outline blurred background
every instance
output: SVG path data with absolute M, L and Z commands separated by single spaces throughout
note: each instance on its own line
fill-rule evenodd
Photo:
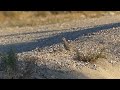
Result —
M 94 17 L 96 18 L 107 15 L 116 15 L 120 14 L 120 11 L 0 11 L 0 27 L 12 27 L 16 26 L 20 27 L 25 26 L 30 26 L 45 25 L 58 23 L 67 22 L 73 20 L 83 19 L 90 18 L 94 18 Z

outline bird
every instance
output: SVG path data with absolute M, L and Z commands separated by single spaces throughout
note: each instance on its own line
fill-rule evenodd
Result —
M 65 37 L 62 38 L 62 39 L 64 46 L 66 50 L 70 50 L 70 45 L 68 41 L 67 41 Z

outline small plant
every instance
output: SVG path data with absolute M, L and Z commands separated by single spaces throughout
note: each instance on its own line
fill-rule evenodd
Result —
M 106 56 L 102 54 L 102 50 L 103 51 L 101 48 L 100 52 L 94 53 L 89 53 L 86 55 L 85 55 L 77 50 L 76 51 L 76 59 L 80 61 L 87 62 L 92 62 L 90 63 L 95 62 L 97 62 L 95 61 L 99 58 L 106 58 Z
M 2 58 L 4 69 L 5 72 L 8 73 L 9 77 L 13 78 L 13 75 L 15 75 L 15 73 L 17 70 L 17 64 L 16 66 L 17 57 L 14 49 L 11 48 L 7 53 L 2 54 Z
M 76 58 L 74 59 L 81 61 L 87 62 L 88 61 L 86 57 L 83 53 L 78 51 L 77 49 L 76 51 Z
M 13 79 L 17 78 L 18 79 L 22 79 L 26 78 L 24 79 L 31 78 L 32 74 L 33 72 L 34 74 L 35 62 L 37 58 L 35 57 L 26 56 L 25 60 L 26 59 L 23 63 L 25 63 L 25 68 L 23 64 L 23 67 L 21 63 L 20 68 L 19 65 L 17 63 L 17 59 L 18 61 L 17 56 L 15 52 L 15 49 L 11 48 L 7 53 L 0 53 L 0 55 L 2 62 L 2 71 L 6 72 L 5 73 L 5 78 Z M 23 68 L 25 69 L 21 69 L 21 67 Z
M 0 62 L 1 66 L 0 64 L 1 67 L 0 68 L 3 72 L 4 70 L 4 74 L 3 77 L 11 79 L 16 77 L 17 69 L 17 62 L 16 64 L 17 60 L 17 57 L 14 49 L 12 47 L 8 52 L 4 53 L 2 53 L 4 52 L 0 53 L 1 64 Z

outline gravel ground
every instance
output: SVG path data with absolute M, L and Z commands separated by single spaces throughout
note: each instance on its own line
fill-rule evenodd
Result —
M 19 59 L 20 62 L 25 61 L 29 62 L 29 60 L 28 59 L 36 60 L 36 63 L 33 71 L 34 71 L 30 78 L 38 78 L 36 79 L 45 78 L 50 79 L 54 78 L 55 79 L 78 78 L 83 79 L 90 78 L 88 74 L 87 76 L 84 71 L 81 68 L 86 67 L 92 70 L 96 70 L 96 66 L 95 63 L 84 62 L 80 61 L 74 60 L 76 53 L 75 51 L 69 51 L 65 50 L 65 49 L 62 42 L 62 38 L 65 37 L 68 41 L 69 39 L 69 44 L 74 48 L 86 54 L 89 52 L 95 53 L 99 51 L 99 49 L 104 48 L 104 52 L 106 53 L 107 61 L 111 63 L 112 64 L 118 62 L 119 62 L 120 58 L 120 23 L 120 15 L 115 15 L 117 16 L 112 15 L 114 16 L 104 16 L 100 18 L 97 18 L 87 19 L 62 23 L 50 25 L 37 27 L 24 27 L 18 28 L 20 27 L 8 28 L 1 28 L 0 31 L 0 50 L 1 52 L 9 50 L 10 47 L 15 47 L 17 51 Z M 107 78 L 105 77 L 99 76 L 97 77 L 96 75 L 96 78 Z M 26 59 L 26 57 L 30 57 L 28 58 Z M 23 65 L 19 64 L 23 67 Z M 120 78 L 120 76 L 117 77 Z

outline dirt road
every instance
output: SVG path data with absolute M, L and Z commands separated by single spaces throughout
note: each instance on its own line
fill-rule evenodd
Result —
M 119 28 L 120 24 L 119 22 L 120 20 L 119 16 L 103 16 L 105 17 L 89 19 L 74 21 L 63 23 L 50 25 L 38 27 L 20 27 L 22 28 L 17 27 L 1 28 L 0 31 L 0 50 L 8 50 L 8 46 L 9 47 L 15 46 L 19 52 L 24 52 L 35 49 L 37 47 L 43 47 L 48 46 L 54 44 L 60 43 L 62 37 L 66 37 L 68 39 L 73 40 L 79 37 L 79 36 L 86 35 L 89 33 L 97 32 L 101 30 L 109 30 L 114 28 Z
M 34 76 L 36 78 L 81 78 L 79 79 L 86 78 L 120 78 L 119 68 L 120 64 L 119 65 L 120 55 L 119 48 L 120 48 L 119 44 L 120 38 L 120 15 L 115 15 L 117 16 L 105 16 L 98 18 L 87 19 L 62 23 L 44 26 L 34 27 L 12 27 L 0 28 L 0 50 L 1 52 L 9 50 L 10 47 L 15 47 L 17 51 L 20 55 L 22 55 L 21 53 L 27 54 L 27 55 L 31 55 L 35 56 L 39 58 L 38 62 L 40 62 L 39 69 L 37 73 L 40 73 Z M 43 48 L 58 45 L 62 42 L 62 37 L 64 37 L 69 40 L 72 40 L 76 47 L 82 48 L 87 48 L 93 47 L 97 43 L 101 43 L 105 46 L 108 46 L 108 51 L 109 49 L 111 53 L 112 52 L 107 60 L 101 59 L 96 64 L 98 68 L 97 69 L 97 70 L 92 69 L 93 65 L 81 67 L 82 66 L 80 62 L 74 61 L 72 57 L 73 53 L 65 51 L 61 53 L 56 53 L 52 54 L 47 52 L 49 50 L 43 51 L 45 52 L 42 56 L 41 52 L 37 52 L 37 55 L 34 51 L 34 49 L 39 48 Z M 77 42 L 80 42 L 87 43 L 82 47 L 82 44 Z M 113 64 L 112 61 L 115 62 L 115 61 L 118 63 Z M 114 58 L 117 57 L 117 60 Z

